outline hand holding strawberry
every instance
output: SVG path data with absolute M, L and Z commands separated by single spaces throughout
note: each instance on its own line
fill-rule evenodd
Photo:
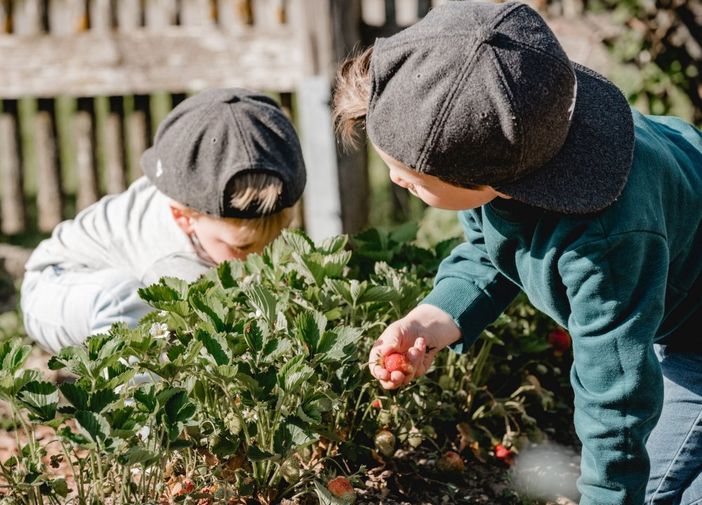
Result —
M 449 315 L 432 305 L 419 305 L 403 318 L 391 324 L 383 333 L 370 351 L 369 365 L 372 375 L 377 378 L 385 389 L 394 389 L 424 374 L 430 366 L 434 356 L 437 352 L 460 338 L 460 331 Z

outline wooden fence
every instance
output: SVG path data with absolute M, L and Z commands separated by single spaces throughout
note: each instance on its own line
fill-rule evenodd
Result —
M 34 227 L 48 232 L 60 221 L 97 200 L 102 194 L 118 192 L 140 174 L 139 159 L 163 116 L 189 93 L 208 87 L 239 86 L 270 91 L 290 112 L 292 104 L 291 94 L 309 76 L 327 72 L 322 62 L 329 59 L 330 44 L 325 41 L 317 15 L 308 11 L 327 2 L 303 0 L 0 0 L 0 232 L 10 236 Z
M 390 35 L 415 22 L 443 0 L 0 0 L 0 234 L 13 235 L 29 230 L 49 231 L 62 219 L 70 217 L 106 193 L 120 192 L 141 173 L 139 159 L 164 115 L 188 94 L 207 87 L 238 86 L 264 90 L 276 97 L 293 118 L 300 132 L 309 173 L 304 208 L 304 225 L 316 238 L 343 231 L 356 231 L 365 226 L 368 212 L 367 156 L 363 150 L 345 155 L 336 148 L 329 113 L 330 85 L 336 65 L 352 48 L 370 44 L 376 37 Z

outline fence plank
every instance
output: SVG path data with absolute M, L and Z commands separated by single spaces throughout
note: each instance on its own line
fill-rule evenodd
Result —
M 119 0 L 116 13 L 118 27 L 120 31 L 124 32 L 136 30 L 143 25 L 143 19 L 140 0 Z
M 414 24 L 418 19 L 418 0 L 395 0 L 395 8 L 396 10 L 395 17 L 397 25 L 404 27 Z
M 23 181 L 21 167 L 17 106 L 16 102 L 4 101 L 3 109 L 0 113 L 0 163 L 1 215 L 2 219 L 0 230 L 7 235 L 14 235 L 24 230 L 26 225 L 26 212 L 23 194 Z
M 212 4 L 210 0 L 181 0 L 181 9 L 180 16 L 181 24 L 187 26 L 211 26 L 213 23 L 212 14 Z
M 86 31 L 88 23 L 88 14 L 84 0 L 50 0 L 48 16 L 49 20 L 49 29 L 52 34 L 57 35 L 70 35 L 76 33 Z
M 121 192 L 126 189 L 126 179 L 124 157 L 124 135 L 122 121 L 122 101 L 121 97 L 111 97 L 109 100 L 109 106 L 104 125 L 103 138 L 104 159 L 105 167 L 105 186 L 107 193 L 113 194 Z
M 10 0 L 0 0 L 0 34 L 5 33 L 9 33 L 11 30 L 10 5 Z
M 175 0 L 145 0 L 145 24 L 148 29 L 156 30 L 176 24 L 177 14 L 177 4 Z
M 13 28 L 16 35 L 24 36 L 37 34 L 43 31 L 43 2 L 40 0 L 15 0 L 13 12 Z
M 128 178 L 129 182 L 132 182 L 143 174 L 140 163 L 141 156 L 149 144 L 148 135 L 148 97 L 140 95 L 132 97 L 128 100 L 125 99 L 126 158 L 129 169 Z
M 90 0 L 89 15 L 90 13 L 90 30 L 98 32 L 109 32 L 113 27 L 112 0 Z
M 329 109 L 330 93 L 330 80 L 325 76 L 315 76 L 305 80 L 298 90 L 298 101 L 300 108 L 299 120 L 302 146 L 308 172 L 307 184 L 305 191 L 304 219 L 307 231 L 315 241 L 343 232 L 338 176 L 336 168 L 336 146 Z
M 57 149 L 55 127 L 53 119 L 53 102 L 48 100 L 41 100 L 35 118 L 35 146 L 37 157 L 37 195 L 38 229 L 43 232 L 49 232 L 61 221 L 62 213 L 62 194 L 58 163 L 58 153 Z
M 218 20 L 219 24 L 226 32 L 235 34 L 244 32 L 252 23 L 252 13 L 251 0 L 217 0 L 217 4 Z
M 282 0 L 252 0 L 253 16 L 253 23 L 256 28 L 263 31 L 267 31 L 276 30 L 279 26 L 285 22 L 285 8 Z
M 292 91 L 305 74 L 305 53 L 289 27 L 263 37 L 254 34 L 228 35 L 218 30 L 206 31 L 172 27 L 149 33 L 143 30 L 121 34 L 86 33 L 75 37 L 40 37 L 18 41 L 16 37 L 0 37 L 0 73 L 3 77 L 0 93 L 3 97 L 72 95 L 77 96 L 122 95 L 133 93 L 147 93 L 158 90 L 180 91 L 201 89 L 206 86 L 236 86 L 283 91 Z
M 78 191 L 76 205 L 78 211 L 83 209 L 98 200 L 99 197 L 97 176 L 95 168 L 95 148 L 93 130 L 93 116 L 91 111 L 92 105 L 90 99 L 78 99 L 78 109 L 74 117 L 74 125 L 76 152 L 76 167 L 80 183 L 78 187 Z
M 385 24 L 386 18 L 385 0 L 362 0 L 361 8 L 362 10 L 362 19 L 367 25 L 374 26 L 381 26 Z M 392 1 L 394 0 L 387 0 Z

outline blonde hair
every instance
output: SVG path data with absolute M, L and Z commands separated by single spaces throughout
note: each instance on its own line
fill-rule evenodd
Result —
M 256 203 L 256 210 L 262 214 L 268 214 L 274 209 L 279 198 L 283 190 L 283 183 L 281 179 L 275 175 L 261 172 L 249 172 L 233 178 L 230 188 L 227 189 L 230 194 L 230 205 L 234 208 L 240 210 L 245 210 Z
M 270 243 L 280 234 L 282 230 L 290 225 L 294 216 L 293 208 L 289 207 L 284 209 L 277 213 L 257 218 L 245 219 L 247 218 L 226 218 L 228 222 L 233 223 L 239 227 L 238 234 L 242 241 L 250 242 L 259 241 L 262 243 Z
M 356 147 L 359 142 L 359 129 L 364 128 L 371 88 L 370 65 L 373 50 L 372 45 L 361 53 L 347 59 L 340 67 L 337 73 L 333 101 L 333 117 L 336 127 L 336 131 L 343 145 L 348 148 Z
M 257 237 L 269 242 L 279 235 L 282 229 L 289 226 L 293 218 L 292 208 L 286 208 L 273 214 L 269 213 L 274 209 L 283 190 L 283 182 L 277 175 L 261 172 L 248 172 L 233 178 L 229 191 L 231 196 L 229 202 L 232 207 L 239 210 L 244 210 L 253 205 L 264 216 L 256 218 L 228 218 L 229 222 L 234 222 L 241 228 L 244 239 Z

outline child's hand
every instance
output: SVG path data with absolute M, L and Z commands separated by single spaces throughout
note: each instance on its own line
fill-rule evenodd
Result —
M 441 310 L 431 305 L 420 305 L 403 318 L 391 324 L 378 339 L 371 350 L 369 358 L 369 366 L 372 375 L 377 378 L 385 389 L 395 389 L 426 373 L 430 366 L 437 352 L 460 338 L 460 331 L 450 316 Z M 401 356 L 391 358 L 392 363 L 386 363 L 386 357 L 398 352 Z

